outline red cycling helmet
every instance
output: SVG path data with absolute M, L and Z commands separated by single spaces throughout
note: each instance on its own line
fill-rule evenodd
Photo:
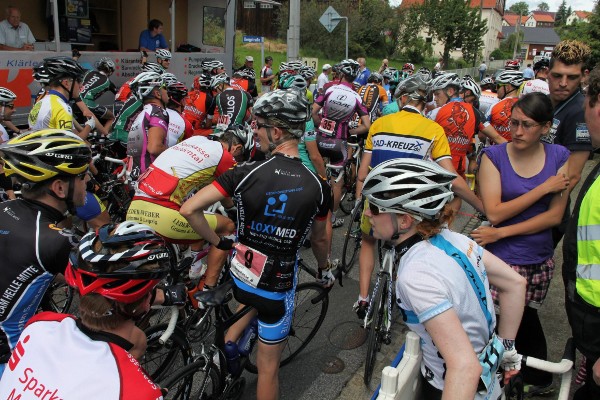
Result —
M 82 238 L 77 252 L 72 252 L 65 273 L 65 277 L 68 284 L 78 289 L 81 296 L 91 293 L 96 293 L 115 301 L 123 303 L 132 303 L 144 297 L 168 274 L 170 267 L 170 254 L 166 247 L 164 239 L 157 235 L 149 226 L 130 221 L 126 221 L 118 225 L 109 224 L 102 227 L 96 232 L 90 232 Z

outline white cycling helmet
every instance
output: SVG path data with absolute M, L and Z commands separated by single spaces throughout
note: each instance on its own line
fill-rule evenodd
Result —
M 431 81 L 432 75 L 430 70 L 426 67 L 421 67 L 417 72 L 415 75 L 419 75 L 423 80 L 423 81 L 427 82 Z
M 449 86 L 453 86 L 459 89 L 461 85 L 461 79 L 457 74 L 453 73 L 445 73 L 432 80 L 431 84 L 430 91 L 443 90 Z
M 279 88 L 281 89 L 296 88 L 304 91 L 307 87 L 307 82 L 305 78 L 301 75 L 283 74 L 279 81 Z
M 348 76 L 352 78 L 355 78 L 358 74 L 358 73 L 360 66 L 358 62 L 352 59 L 344 59 L 339 65 L 339 71 Z
M 400 82 L 396 89 L 394 94 L 394 98 L 399 98 L 400 96 L 407 95 L 413 100 L 425 102 L 427 101 L 426 97 L 422 95 L 419 91 L 427 93 L 428 89 L 428 85 L 422 78 L 420 74 L 416 74 Z
M 155 88 L 162 86 L 164 84 L 159 74 L 154 72 L 142 72 L 136 76 L 130 85 L 132 91 L 139 99 L 143 99 L 149 95 Z
M 99 60 L 97 64 L 97 68 L 98 70 L 102 70 L 111 74 L 115 72 L 116 67 L 115 62 L 111 59 L 107 57 L 104 57 Z
M 43 64 L 39 64 L 33 68 L 33 71 L 32 75 L 34 79 L 35 80 L 42 85 L 47 85 L 50 81 L 50 77 Z
M 211 77 L 210 86 L 213 89 L 215 89 L 222 84 L 227 83 L 229 78 L 228 77 L 226 73 L 221 73 Z
M 228 126 L 224 133 L 228 132 L 232 132 L 242 143 L 244 148 L 244 159 L 248 159 L 255 147 L 254 135 L 252 130 L 249 125 L 245 124 L 235 124 L 235 123 Z
M 0 103 L 9 103 L 15 100 L 17 95 L 10 90 L 6 88 L 2 87 L 0 87 Z
M 216 69 L 223 69 L 224 67 L 224 63 L 218 60 L 212 60 L 210 61 L 204 61 L 201 63 L 201 67 L 204 71 L 204 72 L 212 74 L 212 71 Z
M 447 203 L 453 199 L 453 193 L 451 189 L 452 183 L 456 176 L 434 162 L 415 159 L 402 158 L 389 160 L 380 164 L 371 170 L 365 180 L 362 193 L 368 198 L 369 202 L 379 207 L 381 212 L 406 213 L 413 215 L 418 219 L 435 219 Z
M 171 60 L 172 56 L 171 52 L 169 50 L 163 49 L 157 49 L 155 53 L 157 60 L 159 59 L 166 60 Z
M 482 87 L 488 85 L 494 85 L 494 82 L 492 78 L 490 77 L 484 77 L 480 82 L 480 86 Z
M 522 71 L 508 70 L 503 70 L 496 78 L 496 84 L 509 84 L 517 88 L 522 84 L 524 80 Z
M 461 83 L 461 88 L 464 90 L 470 90 L 478 99 L 481 95 L 481 89 L 479 86 L 471 76 L 465 75 L 462 80 Z
M 141 67 L 142 72 L 154 72 L 160 74 L 164 73 L 164 71 L 165 71 L 163 67 L 157 63 L 151 62 L 145 62 Z
M 308 80 L 314 78 L 316 74 L 316 72 L 314 68 L 310 66 L 302 66 L 300 70 L 300 75 L 301 75 L 306 79 Z
M 177 82 L 179 82 L 178 81 L 177 77 L 174 74 L 166 72 L 161 75 L 161 79 L 164 85 L 167 86 L 171 85 Z

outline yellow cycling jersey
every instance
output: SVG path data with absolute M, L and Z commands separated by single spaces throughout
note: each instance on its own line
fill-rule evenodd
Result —
M 35 104 L 29 114 L 28 119 L 29 126 L 31 130 L 54 129 L 58 129 L 73 130 L 73 113 L 67 99 L 61 94 L 53 90 L 49 90 L 48 93 Z

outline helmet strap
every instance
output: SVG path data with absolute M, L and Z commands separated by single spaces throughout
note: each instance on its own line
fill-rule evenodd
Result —
M 66 202 L 67 211 L 72 215 L 76 215 L 76 207 L 73 201 L 74 194 L 75 178 L 77 177 L 68 177 L 67 181 L 69 185 L 67 196 L 64 198 L 59 197 L 55 192 L 49 189 L 46 189 L 46 193 L 58 200 Z
M 406 234 L 410 229 L 411 228 L 405 229 L 401 229 L 399 228 L 398 219 L 398 214 L 394 213 L 389 213 L 388 215 L 390 216 L 392 225 L 393 227 L 394 233 L 391 238 L 391 240 L 398 240 L 402 234 Z
M 275 150 L 278 144 L 279 143 L 275 143 L 272 137 L 271 132 L 271 128 L 266 126 L 267 136 L 269 140 L 269 151 L 270 153 Z

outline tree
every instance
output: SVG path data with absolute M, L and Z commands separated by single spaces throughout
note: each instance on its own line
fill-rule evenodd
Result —
M 557 26 L 561 26 L 566 24 L 566 20 L 568 16 L 567 11 L 568 13 L 567 7 L 566 0 L 562 0 L 562 1 L 555 16 L 555 21 L 554 25 Z
M 511 5 L 509 9 L 512 12 L 525 16 L 529 14 L 529 7 L 526 1 L 520 1 Z
M 549 7 L 548 3 L 544 2 L 542 2 L 537 5 L 537 10 L 545 12 L 549 11 L 550 7 Z

